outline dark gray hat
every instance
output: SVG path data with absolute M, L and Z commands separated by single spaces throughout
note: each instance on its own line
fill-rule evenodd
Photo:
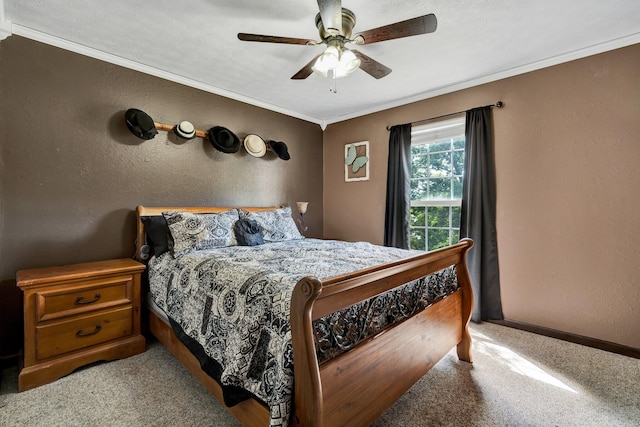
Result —
M 145 140 L 149 140 L 155 137 L 158 132 L 155 127 L 153 119 L 143 111 L 133 108 L 129 108 L 125 114 L 125 122 L 130 131 L 137 137 Z
M 208 137 L 213 147 L 224 153 L 236 153 L 239 149 L 241 144 L 239 138 L 232 132 L 228 129 L 224 127 L 220 126 L 216 126 L 209 129 L 208 133 Z
M 280 159 L 284 160 L 288 160 L 290 159 L 290 155 L 289 155 L 287 146 L 284 142 L 280 141 L 269 141 L 268 144 L 272 151 L 276 153 Z

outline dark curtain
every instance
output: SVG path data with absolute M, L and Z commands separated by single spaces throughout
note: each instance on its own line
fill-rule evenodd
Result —
M 409 248 L 409 236 L 410 204 L 411 200 L 410 189 L 411 165 L 411 124 L 395 125 L 390 129 L 388 167 L 387 191 L 386 200 L 384 245 L 405 249 Z
M 482 107 L 466 111 L 465 136 L 465 156 L 460 235 L 474 240 L 474 246 L 469 252 L 467 261 L 475 299 L 472 320 L 476 322 L 483 320 L 503 320 L 503 315 L 501 306 L 496 228 L 496 188 L 495 167 L 491 115 L 491 107 Z

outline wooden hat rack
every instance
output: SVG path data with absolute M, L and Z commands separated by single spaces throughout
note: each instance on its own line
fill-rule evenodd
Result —
M 150 116 L 143 111 L 135 108 L 129 108 L 125 114 L 125 121 L 130 131 L 139 138 L 147 140 L 153 138 L 158 131 L 162 131 L 175 133 L 180 137 L 184 137 L 179 133 L 185 131 L 182 127 L 182 123 L 189 124 L 188 139 L 199 137 L 205 139 L 210 140 L 209 133 L 214 131 L 214 140 L 211 142 L 215 148 L 226 153 L 232 153 L 237 152 L 238 148 L 235 141 L 239 141 L 239 138 L 228 129 L 221 126 L 216 126 L 207 131 L 197 129 L 189 122 L 185 121 L 178 124 L 173 124 L 154 121 Z M 274 152 L 280 159 L 289 160 L 290 158 L 286 144 L 281 141 L 270 141 L 267 143 L 261 136 L 254 134 L 249 134 L 240 141 L 240 146 L 244 145 L 245 150 L 251 155 L 255 157 L 262 157 L 267 152 Z M 226 133 L 226 140 L 232 137 L 234 142 L 232 147 L 225 146 L 221 141 L 217 141 L 219 131 Z

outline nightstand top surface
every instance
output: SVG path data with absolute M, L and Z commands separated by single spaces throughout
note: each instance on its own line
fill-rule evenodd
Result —
M 129 258 L 116 259 L 65 265 L 21 270 L 16 272 L 16 280 L 18 287 L 23 288 L 40 285 L 46 283 L 50 284 L 64 281 L 114 274 L 123 273 L 127 272 L 132 273 L 141 272 L 146 268 L 145 265 Z

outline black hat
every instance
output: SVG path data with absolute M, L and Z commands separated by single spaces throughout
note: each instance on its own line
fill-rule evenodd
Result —
M 284 160 L 288 160 L 290 159 L 290 155 L 289 155 L 287 146 L 284 142 L 278 141 L 269 141 L 268 144 L 272 151 L 276 153 L 280 159 Z
M 221 126 L 216 126 L 209 129 L 208 134 L 209 139 L 213 147 L 224 153 L 235 153 L 239 150 L 240 146 L 240 141 L 238 137 L 232 132 L 228 129 Z
M 137 137 L 146 140 L 152 139 L 157 133 L 153 119 L 143 111 L 133 108 L 131 108 L 126 111 L 125 116 L 126 125 L 133 134 Z

